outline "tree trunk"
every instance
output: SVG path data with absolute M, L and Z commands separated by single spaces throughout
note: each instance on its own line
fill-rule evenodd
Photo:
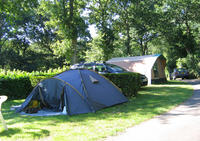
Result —
M 74 0 L 70 0 L 70 21 L 73 17 L 73 13 L 74 7 Z
M 127 55 L 130 55 L 130 39 L 131 41 L 130 37 L 131 39 L 130 34 L 130 29 L 128 23 L 126 27 L 127 35 L 127 39 L 125 44 L 127 51 Z
M 0 44 L 0 52 L 1 54 L 2 47 Z
M 143 41 L 144 40 L 140 39 L 140 45 L 141 55 L 145 55 L 145 51 L 143 43 Z
M 1 40 L 0 38 L 0 54 L 2 50 L 2 48 L 7 39 Z
M 77 59 L 77 38 L 73 38 L 75 39 L 72 39 L 72 50 L 73 52 L 72 57 L 71 64 L 76 64 L 78 60 Z
M 148 42 L 144 43 L 144 55 L 147 55 L 148 53 Z
M 187 35 L 187 40 L 188 40 L 187 44 L 185 45 L 185 49 L 187 53 L 188 54 L 192 54 L 192 52 L 194 48 L 194 44 L 191 42 L 195 42 L 193 38 L 191 40 L 192 35 L 190 25 L 189 25 L 187 16 L 186 15 L 186 19 L 185 23 L 187 30 L 186 29 Z M 189 41 L 190 43 L 189 45 L 188 43 Z
M 71 37 L 72 43 L 72 55 L 71 64 L 73 64 L 77 63 L 77 31 L 76 27 L 75 27 L 73 22 L 74 14 L 74 0 L 70 0 L 69 2 L 70 2 L 69 4 L 70 8 L 70 12 L 69 21 L 70 21 L 69 25 L 71 32 L 72 30 L 71 34 L 72 33 Z

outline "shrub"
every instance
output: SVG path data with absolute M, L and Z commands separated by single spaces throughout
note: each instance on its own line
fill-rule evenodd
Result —
M 194 55 L 188 54 L 187 57 L 183 58 L 180 58 L 178 59 L 176 64 L 178 68 L 184 68 L 188 69 L 189 72 L 191 76 L 189 77 L 193 78 L 193 76 L 198 77 L 200 77 L 200 70 L 199 72 L 200 68 L 200 56 L 198 55 Z
M 29 73 L 24 71 L 16 70 L 10 71 L 12 70 L 6 70 L 0 69 L 0 95 L 7 95 L 9 99 L 17 99 L 26 98 L 32 90 L 37 84 L 39 82 L 43 79 L 49 78 L 55 75 L 55 74 L 65 70 L 67 68 L 61 68 L 63 69 L 57 68 L 59 69 L 50 70 L 46 72 L 35 72 Z M 42 76 L 37 76 L 40 75 Z
M 54 76 L 56 74 L 49 71 L 45 73 L 43 72 L 36 72 L 32 73 L 20 72 L 16 73 L 9 71 L 8 71 L 5 73 L 10 75 L 0 75 L 0 95 L 7 95 L 9 99 L 20 99 L 25 98 L 29 95 L 32 90 L 38 83 L 44 79 L 50 78 Z M 104 74 L 105 77 L 111 81 L 117 86 L 119 87 L 124 95 L 128 97 L 136 96 L 137 92 L 141 85 L 140 76 L 138 73 L 121 73 L 119 74 Z
M 8 78 L 0 79 L 0 94 L 7 95 L 9 99 L 12 99 L 25 98 L 25 95 L 27 95 L 27 93 L 31 91 L 32 87 L 30 80 L 28 77 L 21 77 L 17 78 L 14 78 L 16 79 L 10 78 Z
M 132 97 L 137 95 L 137 91 L 140 89 L 141 85 L 141 83 L 140 74 L 136 73 L 120 73 L 116 74 L 110 73 L 112 74 L 105 74 L 103 75 L 115 84 L 115 85 L 119 87 L 124 95 L 128 97 Z
M 20 99 L 25 98 L 29 95 L 32 90 L 41 80 L 46 79 L 52 77 L 52 75 L 47 75 L 45 76 L 34 76 L 24 77 L 12 78 L 8 78 L 0 79 L 0 94 L 7 95 L 9 99 Z

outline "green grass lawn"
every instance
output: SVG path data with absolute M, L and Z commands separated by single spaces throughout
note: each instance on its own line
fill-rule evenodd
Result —
M 8 131 L 3 130 L 3 126 L 0 125 L 0 141 L 31 141 L 35 140 L 44 141 L 87 141 L 100 140 L 109 136 L 115 135 L 120 132 L 123 132 L 126 128 L 131 127 L 144 121 L 152 118 L 157 115 L 161 114 L 173 108 L 184 101 L 193 94 L 192 87 L 186 83 L 174 81 L 170 81 L 169 83 L 162 85 L 154 85 L 142 88 L 139 92 L 138 98 L 132 98 L 126 103 L 101 110 L 95 113 L 84 114 L 71 116 L 64 116 L 42 117 L 23 116 L 14 112 L 9 110 L 12 105 L 17 105 L 22 104 L 23 100 L 8 101 L 2 105 L 2 112 L 6 121 L 8 127 Z

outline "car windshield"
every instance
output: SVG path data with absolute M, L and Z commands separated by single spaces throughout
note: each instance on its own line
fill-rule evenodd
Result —
M 107 67 L 112 70 L 116 72 L 128 72 L 126 70 L 116 65 L 110 64 L 106 64 Z
M 177 71 L 181 72 L 185 72 L 186 70 L 182 68 L 178 68 Z

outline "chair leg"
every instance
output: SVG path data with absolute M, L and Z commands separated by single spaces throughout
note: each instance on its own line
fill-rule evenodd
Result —
M 0 110 L 0 118 L 5 129 L 6 130 L 8 130 L 7 126 L 4 119 L 2 114 Z

